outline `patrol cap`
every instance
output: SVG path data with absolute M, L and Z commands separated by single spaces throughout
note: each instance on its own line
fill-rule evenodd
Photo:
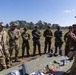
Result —
M 11 27 L 17 27 L 17 25 L 13 22 L 11 25 Z
M 39 28 L 38 24 L 37 26 L 36 24 L 35 28 Z
M 26 26 L 23 30 L 27 30 Z
M 4 27 L 4 24 L 2 23 L 0 23 L 0 27 Z
M 48 28 L 51 28 L 50 24 L 49 26 L 48 24 Z
M 57 29 L 60 29 L 60 26 L 57 26 Z
M 69 26 L 68 29 L 72 29 L 72 26 Z

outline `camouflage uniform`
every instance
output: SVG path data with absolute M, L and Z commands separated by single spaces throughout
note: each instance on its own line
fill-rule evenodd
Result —
M 76 41 L 74 41 L 69 35 L 69 41 L 68 39 L 69 43 L 68 42 L 69 49 L 73 48 L 76 52 Z M 76 31 L 75 30 L 71 33 L 74 33 L 76 36 Z
M 59 54 L 62 55 L 62 51 L 61 48 L 63 43 L 62 38 L 62 30 L 61 32 L 59 27 L 57 28 L 58 30 L 54 32 L 55 42 L 55 55 L 59 55 L 57 53 L 57 48 L 59 48 Z
M 69 45 L 69 47 L 74 49 L 73 55 L 74 57 L 73 66 L 72 64 L 70 75 L 76 75 L 76 28 L 76 24 L 73 24 L 73 29 L 72 33 L 74 33 L 75 35 L 75 39 L 71 37 L 72 38 L 68 41 L 71 41 Z M 73 36 L 72 34 L 70 35 Z
M 29 56 L 29 51 L 30 47 L 29 44 L 30 34 L 28 33 L 26 28 L 24 28 L 24 31 L 21 36 L 22 36 L 23 41 L 22 44 L 22 57 L 24 57 L 25 50 L 25 46 L 27 51 L 27 56 Z
M 36 30 L 40 27 L 36 26 L 35 25 L 35 29 L 32 31 L 33 41 L 34 51 L 33 52 L 33 56 L 35 56 L 36 48 L 36 44 L 38 47 L 39 55 L 41 55 L 41 47 L 40 40 L 41 32 L 38 30 Z
M 51 39 L 53 35 L 52 36 L 52 31 L 48 29 L 50 29 L 49 25 L 48 27 L 49 28 L 44 31 L 45 43 L 44 53 L 46 53 L 47 46 L 48 44 L 48 53 L 50 53 L 51 49 Z
M 15 49 L 15 61 L 19 60 L 18 59 L 19 49 L 19 42 L 20 32 L 17 28 L 13 29 L 11 27 L 11 30 L 10 28 L 8 32 L 9 36 L 9 41 L 10 49 L 9 49 L 11 57 L 12 57 L 13 49 Z M 13 24 L 12 27 L 14 26 Z
M 69 48 L 71 42 L 71 38 L 69 34 L 72 30 L 72 27 L 70 25 L 69 30 L 64 36 L 65 46 L 65 54 L 66 56 L 69 52 L 70 50 L 70 46 Z
M 0 32 L 0 64 L 2 64 L 3 68 L 9 68 L 10 66 L 10 55 L 8 49 L 9 49 L 8 44 L 8 35 L 7 34 L 4 30 Z
M 74 57 L 73 66 L 72 64 L 70 75 L 76 75 L 76 50 L 73 55 Z

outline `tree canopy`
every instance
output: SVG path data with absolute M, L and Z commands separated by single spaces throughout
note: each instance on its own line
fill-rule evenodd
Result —
M 50 25 L 52 29 L 56 29 L 57 27 L 58 26 L 59 26 L 64 29 L 69 28 L 67 27 L 62 27 L 58 24 L 54 24 L 48 23 L 44 21 L 39 20 L 37 23 L 35 23 L 31 22 L 33 21 L 29 22 L 22 20 L 15 20 L 17 21 L 12 21 L 8 24 L 6 24 L 6 28 L 9 28 L 13 22 L 17 25 L 18 28 L 22 28 L 27 27 L 27 29 L 33 29 L 35 25 L 37 25 L 41 28 L 39 29 L 46 29 L 48 25 Z

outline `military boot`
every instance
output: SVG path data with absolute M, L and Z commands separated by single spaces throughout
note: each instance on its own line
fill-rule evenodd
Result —
M 7 69 L 7 67 L 0 64 L 0 71 L 3 71 L 1 70 Z
M 17 58 L 16 57 L 15 62 L 19 62 L 21 61 Z
M 11 68 L 11 65 L 9 64 L 8 63 L 7 68 Z

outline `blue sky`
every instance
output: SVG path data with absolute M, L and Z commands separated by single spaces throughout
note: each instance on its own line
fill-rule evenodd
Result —
M 22 20 L 27 20 L 25 21 L 29 22 L 31 21 L 35 23 L 39 21 L 40 20 L 53 24 L 53 23 L 57 23 L 61 26 L 68 26 L 74 24 L 72 23 L 76 23 L 76 18 L 73 17 L 76 15 L 76 0 L 0 0 L 0 21 L 4 22 L 4 24 L 11 22 L 9 21 Z

